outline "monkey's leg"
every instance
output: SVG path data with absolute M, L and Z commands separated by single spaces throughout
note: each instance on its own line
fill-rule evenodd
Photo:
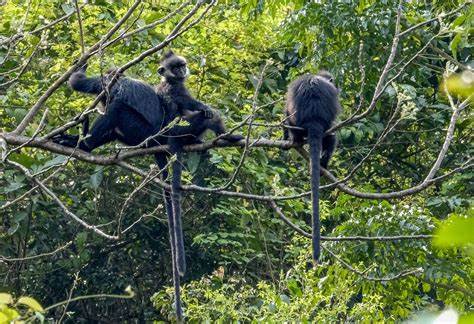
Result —
M 324 136 L 322 140 L 322 155 L 320 164 L 323 168 L 327 169 L 328 163 L 330 159 L 332 156 L 337 144 L 337 139 L 335 134 L 330 134 L 325 136 Z
M 179 321 L 183 319 L 183 314 L 180 293 L 180 278 L 177 267 L 176 254 L 176 241 L 174 231 L 173 206 L 172 205 L 171 192 L 167 189 L 163 187 L 163 195 L 168 221 L 168 225 L 170 245 L 172 264 L 172 268 L 173 282 L 175 297 L 175 307 L 176 315 Z M 166 169 L 167 159 L 166 154 L 160 153 L 155 154 L 155 159 L 162 173 L 161 177 L 165 182 L 168 176 L 168 172 Z
M 98 118 L 94 123 L 90 132 L 90 135 L 79 143 L 79 148 L 85 151 L 89 152 L 98 147 L 117 139 L 115 128 L 117 124 L 118 117 L 119 111 L 121 104 L 116 102 L 112 101 L 108 108 L 106 114 L 98 117 Z
M 71 147 L 76 147 L 79 140 L 79 136 L 77 135 L 73 135 L 62 133 L 55 135 L 52 139 L 53 142 L 64 146 Z M 87 115 L 82 122 L 82 136 L 85 137 L 89 132 L 89 116 Z
M 287 127 L 284 127 L 283 128 L 283 140 L 289 140 L 289 132 Z M 284 125 L 286 126 L 286 124 Z
M 184 126 L 176 125 L 171 128 L 163 137 L 167 137 L 167 141 L 169 146 L 170 146 L 171 152 L 179 152 L 182 150 L 182 146 L 188 144 L 195 143 L 199 138 L 207 129 L 207 124 L 203 121 L 206 119 L 199 117 L 201 118 L 193 118 L 188 121 L 190 125 Z
M 209 119 L 204 121 L 207 125 L 207 128 L 213 131 L 217 137 L 218 136 L 227 133 L 227 130 L 221 117 L 217 114 L 216 113 L 213 119 Z M 224 136 L 221 138 L 230 142 L 236 142 L 241 140 L 245 138 L 241 135 L 237 134 L 228 134 Z
M 304 140 L 306 133 L 305 131 L 297 129 L 289 129 L 290 139 L 292 142 L 302 144 L 304 143 Z

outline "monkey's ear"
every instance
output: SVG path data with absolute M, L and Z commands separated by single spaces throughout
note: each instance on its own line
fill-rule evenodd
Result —
M 175 55 L 175 53 L 171 50 L 170 50 L 164 54 L 163 59 L 166 59 L 171 57 Z
M 160 66 L 158 69 L 158 74 L 160 75 L 164 75 L 165 69 L 163 66 Z

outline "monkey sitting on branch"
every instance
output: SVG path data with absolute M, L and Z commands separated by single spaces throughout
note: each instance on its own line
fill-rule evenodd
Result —
M 168 51 L 163 57 L 158 72 L 162 77 L 162 82 L 156 87 L 156 91 L 159 97 L 163 99 L 169 110 L 175 111 L 189 123 L 186 127 L 178 125 L 173 127 L 164 134 L 171 149 L 171 153 L 176 154 L 177 158 L 172 167 L 172 174 L 171 193 L 172 201 L 171 208 L 167 208 L 167 213 L 172 213 L 173 224 L 173 229 L 174 233 L 177 268 L 179 275 L 184 275 L 186 267 L 181 219 L 181 188 L 182 158 L 183 146 L 188 144 L 199 143 L 202 136 L 208 129 L 212 130 L 217 136 L 222 135 L 222 139 L 232 142 L 236 142 L 244 138 L 240 135 L 227 134 L 226 128 L 222 119 L 218 111 L 211 108 L 193 97 L 186 87 L 185 82 L 189 75 L 189 70 L 187 66 L 187 62 L 185 58 L 177 55 L 172 51 Z M 165 193 L 165 199 L 169 199 L 169 193 Z
M 286 114 L 286 124 L 298 128 L 285 128 L 284 133 L 284 139 L 292 141 L 296 143 L 303 143 L 306 137 L 310 148 L 311 169 L 312 213 L 312 258 L 316 265 L 320 256 L 320 242 L 321 238 L 320 229 L 319 200 L 320 166 L 327 168 L 328 163 L 336 147 L 336 138 L 335 134 L 324 134 L 333 124 L 337 115 L 341 112 L 341 108 L 338 98 L 339 90 L 333 85 L 333 78 L 331 74 L 325 71 L 321 71 L 315 75 L 308 74 L 300 77 L 291 83 L 288 88 L 285 114 Z

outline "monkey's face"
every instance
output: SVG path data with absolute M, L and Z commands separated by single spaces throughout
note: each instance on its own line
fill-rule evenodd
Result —
M 158 70 L 159 74 L 169 81 L 184 81 L 189 75 L 189 71 L 186 60 L 182 57 L 176 55 L 169 58 L 162 62 L 162 64 Z

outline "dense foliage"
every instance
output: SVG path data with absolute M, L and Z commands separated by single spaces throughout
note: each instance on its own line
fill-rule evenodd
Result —
M 188 85 L 194 96 L 220 110 L 230 129 L 249 117 L 252 122 L 237 130 L 253 138 L 281 139 L 285 88 L 295 76 L 324 68 L 332 71 L 341 90 L 343 121 L 368 109 L 392 50 L 398 12 L 402 35 L 382 90 L 369 113 L 338 129 L 339 146 L 329 169 L 349 187 L 364 193 L 392 193 L 422 184 L 440 154 L 455 107 L 474 94 L 469 33 L 472 29 L 474 7 L 462 1 L 401 1 L 401 8 L 396 1 L 260 1 L 223 1 L 212 7 L 205 17 L 167 46 L 189 59 L 191 73 Z M 185 313 L 188 320 L 359 322 L 392 322 L 407 319 L 420 312 L 433 312 L 453 308 L 466 317 L 473 303 L 473 257 L 472 170 L 468 167 L 472 153 L 472 114 L 469 104 L 459 112 L 451 142 L 436 176 L 460 169 L 413 194 L 390 199 L 365 199 L 336 187 L 322 189 L 323 236 L 333 237 L 381 237 L 440 233 L 435 239 L 416 237 L 400 240 L 325 241 L 322 262 L 314 269 L 310 264 L 310 241 L 289 227 L 267 201 L 189 190 L 182 201 L 188 269 L 183 286 Z M 124 227 L 133 226 L 118 241 L 110 241 L 75 223 L 44 190 L 30 190 L 34 184 L 20 170 L 2 160 L 0 166 L 0 294 L 0 323 L 16 318 L 68 320 L 72 322 L 173 320 L 170 255 L 167 226 L 160 187 L 150 182 L 142 187 L 143 177 L 115 165 L 98 165 L 27 145 L 8 154 L 8 159 L 24 167 L 46 184 L 74 214 L 108 232 L 115 232 L 118 215 L 124 214 Z M 101 0 L 79 1 L 83 33 L 79 27 L 75 1 L 7 1 L 0 2 L 0 133 L 13 131 L 40 97 L 81 55 L 81 38 L 87 48 L 99 41 L 127 11 L 133 2 Z M 268 196 L 293 196 L 309 191 L 308 161 L 296 151 L 272 147 L 249 147 L 241 168 L 242 147 L 219 148 L 186 154 L 185 183 L 216 188 L 226 185 L 237 169 L 236 177 L 228 191 Z M 192 1 L 178 15 L 100 50 L 89 61 L 89 74 L 97 74 L 109 68 L 122 66 L 164 39 L 196 2 Z M 66 123 L 92 103 L 92 98 L 72 91 L 65 82 L 52 94 L 23 135 L 39 137 Z M 184 1 L 144 1 L 115 35 L 121 35 L 154 22 L 175 11 Z M 307 196 L 275 201 L 284 214 L 301 229 L 309 231 L 310 200 Z M 157 71 L 161 50 L 125 71 L 127 75 L 155 84 L 159 82 Z M 138 156 L 127 162 L 146 171 L 154 163 L 151 156 Z M 104 154 L 119 152 L 113 143 L 93 153 Z M 3 156 L 16 146 L 1 140 Z M 38 29 L 67 14 L 66 19 L 43 30 Z M 446 71 L 464 73 L 443 82 Z M 86 298 L 63 303 L 76 295 Z M 77 133 L 81 127 L 74 127 L 68 132 Z M 323 178 L 323 185 L 333 182 Z

